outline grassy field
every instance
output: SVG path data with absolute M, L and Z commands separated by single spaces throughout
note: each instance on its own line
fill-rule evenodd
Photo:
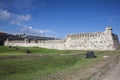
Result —
M 55 50 L 51 49 L 39 48 L 35 47 L 29 48 L 20 47 L 18 51 L 17 49 L 12 47 L 13 48 L 1 46 L 0 49 L 0 80 L 57 80 L 57 79 L 54 78 L 58 78 L 58 80 L 63 80 L 64 77 L 69 75 L 67 75 L 70 71 L 83 70 L 88 68 L 94 65 L 96 65 L 101 62 L 105 62 L 107 60 L 103 59 L 104 54 L 105 55 L 109 55 L 111 58 L 113 57 L 119 53 L 119 51 L 95 51 L 95 55 L 98 57 L 94 59 L 85 59 L 85 52 L 87 51 L 71 50 Z M 26 49 L 28 49 L 32 52 L 31 54 L 27 54 L 26 51 Z M 56 74 L 58 75 L 54 75 L 54 74 L 58 73 Z M 52 73 L 53 75 L 51 78 Z

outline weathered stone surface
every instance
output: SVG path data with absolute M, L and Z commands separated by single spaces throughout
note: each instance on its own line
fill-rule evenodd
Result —
M 71 34 L 67 35 L 66 39 L 62 40 L 43 40 L 37 41 L 37 44 L 35 41 L 31 41 L 29 44 L 29 42 L 25 40 L 26 41 L 12 41 L 6 40 L 4 44 L 6 46 L 16 46 L 31 47 L 40 47 L 53 49 L 68 50 L 115 50 L 119 49 L 119 41 L 117 35 L 112 33 L 112 29 L 111 27 L 107 27 L 105 31 L 103 32 L 97 32 L 89 33 L 75 34 Z

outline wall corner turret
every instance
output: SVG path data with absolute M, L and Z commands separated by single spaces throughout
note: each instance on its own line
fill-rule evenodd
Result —
M 105 32 L 106 33 L 112 33 L 112 27 L 111 26 L 107 26 Z

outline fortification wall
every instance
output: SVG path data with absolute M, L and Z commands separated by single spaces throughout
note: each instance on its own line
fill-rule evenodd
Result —
M 101 32 L 97 33 L 89 33 L 73 35 L 69 36 L 71 35 L 68 35 L 66 41 L 65 45 L 66 43 L 66 48 L 68 49 L 72 49 L 75 50 L 73 49 L 80 50 L 115 50 L 112 38 L 112 34 L 108 34 L 103 32 L 104 33 L 99 33 Z
M 9 40 L 5 41 L 5 46 L 14 46 L 27 47 L 40 47 L 52 49 L 60 49 L 61 50 L 62 49 L 63 51 L 64 47 L 64 41 L 66 40 L 46 40 L 36 41 L 38 42 L 34 41 L 25 41 L 27 40 L 23 41 L 7 41 Z
M 78 34 L 71 34 L 67 35 L 66 39 L 64 40 L 48 40 L 32 41 L 26 41 L 28 40 L 22 41 L 5 41 L 5 46 L 19 46 L 23 47 L 21 46 L 26 47 L 40 47 L 53 49 L 68 50 L 115 50 L 119 49 L 119 41 L 117 35 L 112 33 L 112 29 L 110 28 L 105 28 L 107 29 L 103 32 L 86 33 Z

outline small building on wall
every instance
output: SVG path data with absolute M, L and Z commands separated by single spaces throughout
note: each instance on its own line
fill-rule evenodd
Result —
M 108 27 L 104 30 L 106 31 L 100 32 L 93 32 L 89 33 L 73 34 L 68 34 L 66 38 L 67 39 L 59 40 L 41 40 L 28 42 L 26 39 L 24 41 L 16 40 L 18 41 L 13 40 L 13 41 L 6 40 L 4 44 L 6 46 L 15 46 L 30 47 L 40 47 L 52 49 L 67 50 L 115 50 L 119 49 L 119 43 L 118 36 L 116 34 L 112 33 L 112 28 L 110 27 Z

